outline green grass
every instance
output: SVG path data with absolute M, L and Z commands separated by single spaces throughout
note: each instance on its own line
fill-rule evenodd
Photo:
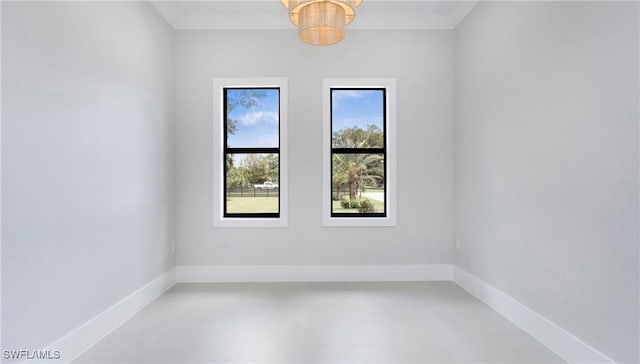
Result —
M 252 196 L 248 197 L 233 197 L 227 198 L 227 213 L 278 213 L 278 203 L 279 199 L 278 196 L 268 197 L 255 197 Z
M 336 213 L 359 213 L 358 209 L 357 208 L 349 209 L 342 208 L 340 204 L 340 201 L 332 201 L 333 203 L 333 212 Z M 373 203 L 374 207 L 374 212 L 384 212 L 384 203 L 380 201 L 372 199 L 368 199 Z

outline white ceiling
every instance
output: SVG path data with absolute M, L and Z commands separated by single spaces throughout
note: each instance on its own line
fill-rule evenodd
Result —
M 276 0 L 206 0 L 202 1 L 151 1 L 151 3 L 168 22 L 176 29 L 290 29 L 294 27 L 289 21 L 286 9 Z M 399 0 L 364 0 L 361 6 L 356 9 L 356 18 L 348 27 L 352 29 L 453 29 L 472 9 L 478 1 L 440 1 L 418 0 L 405 1 Z

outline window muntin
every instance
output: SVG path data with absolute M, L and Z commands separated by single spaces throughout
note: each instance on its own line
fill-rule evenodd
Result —
M 330 88 L 330 129 L 331 141 L 330 156 L 331 202 L 330 209 L 332 218 L 348 217 L 383 218 L 387 217 L 387 194 L 386 151 L 387 141 L 386 132 L 387 126 L 386 113 L 386 88 Z
M 224 87 L 223 92 L 223 131 L 223 158 L 223 217 L 270 218 L 280 218 L 280 87 Z

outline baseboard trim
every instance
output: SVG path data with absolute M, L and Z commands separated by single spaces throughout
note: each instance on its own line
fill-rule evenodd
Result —
M 177 266 L 177 283 L 214 282 L 334 282 L 357 281 L 449 281 L 453 280 L 453 266 L 446 264 L 435 264 L 431 265 L 310 265 L 306 266 L 296 265 L 249 265 L 227 266 Z
M 191 266 L 179 266 L 159 276 L 89 321 L 66 335 L 44 350 L 51 352 L 60 351 L 61 357 L 56 363 L 69 363 L 86 351 L 107 335 L 119 327 L 177 283 L 218 282 L 332 282 L 385 281 L 453 281 L 529 334 L 569 363 L 615 363 L 614 361 L 556 324 L 501 291 L 461 268 L 446 264 L 425 265 L 313 265 L 307 266 L 291 265 Z M 43 363 L 47 361 L 28 360 L 29 363 Z
M 614 361 L 595 349 L 572 334 L 518 301 L 463 269 L 455 266 L 454 270 L 454 282 L 489 306 L 529 334 L 563 359 L 570 363 L 614 363 Z
M 176 282 L 176 271 L 175 268 L 157 277 L 128 296 L 66 335 L 51 345 L 45 350 L 51 353 L 59 350 L 61 358 L 55 361 L 57 363 L 69 363 L 74 360 L 110 333 L 127 321 L 173 286 Z M 50 360 L 46 361 L 29 360 L 28 363 L 50 363 Z

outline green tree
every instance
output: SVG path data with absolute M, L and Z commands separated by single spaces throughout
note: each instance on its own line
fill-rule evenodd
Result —
M 333 146 L 339 148 L 352 148 L 357 146 L 355 145 L 363 145 L 364 148 L 380 148 L 384 147 L 384 136 L 382 130 L 375 125 L 368 125 L 366 130 L 363 129 L 357 126 L 350 128 L 345 128 L 339 131 L 333 132 L 332 139 Z
M 228 187 L 236 187 L 247 186 L 248 182 L 244 172 L 244 169 L 240 168 L 230 168 L 227 173 L 227 183 Z
M 249 184 L 258 184 L 263 183 L 269 179 L 268 167 L 268 160 L 261 155 L 253 154 L 249 154 L 242 162 L 240 168 L 244 169 L 244 174 Z
M 267 180 L 275 183 L 279 183 L 279 156 L 275 154 L 268 154 L 265 156 L 267 163 Z
M 333 161 L 334 169 L 333 173 L 334 185 L 338 186 L 347 182 L 349 189 L 349 199 L 353 201 L 356 197 L 356 185 L 362 192 L 362 188 L 367 182 L 376 183 L 383 177 L 370 173 L 371 166 L 379 162 L 383 161 L 383 156 L 378 154 L 333 154 Z
M 384 169 L 383 165 L 384 161 L 383 155 L 379 154 L 361 154 L 333 154 L 333 168 L 332 181 L 337 194 L 341 185 L 348 185 L 350 201 L 356 199 L 356 186 L 361 192 L 366 183 L 371 183 L 376 184 L 384 180 Z M 347 148 L 359 148 L 384 147 L 384 137 L 382 132 L 376 125 L 368 125 L 366 131 L 356 126 L 352 128 L 346 128 L 334 133 L 332 137 L 333 141 L 334 147 Z
M 384 136 L 382 130 L 375 125 L 368 125 L 366 132 L 366 137 L 368 141 L 368 145 L 372 147 L 384 147 Z

